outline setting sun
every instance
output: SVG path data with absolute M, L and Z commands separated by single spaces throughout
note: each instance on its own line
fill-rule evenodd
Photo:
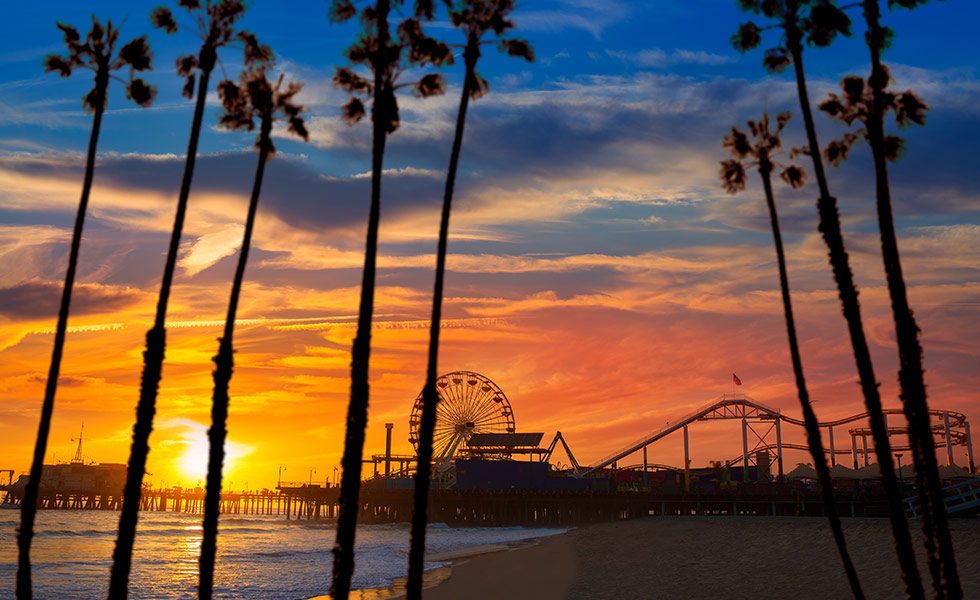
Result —
M 176 479 L 173 483 L 187 487 L 204 486 L 208 470 L 209 446 L 206 427 L 185 421 L 179 423 L 184 426 L 184 431 L 177 439 L 169 441 L 166 445 L 172 448 L 176 457 L 173 475 Z M 241 490 L 247 481 L 238 477 L 238 475 L 246 476 L 242 469 L 240 460 L 251 452 L 249 448 L 228 438 L 225 444 L 225 454 L 223 472 L 223 488 L 227 490 Z M 167 480 L 168 475 L 160 473 L 161 477 L 154 477 L 150 480 L 161 482 Z

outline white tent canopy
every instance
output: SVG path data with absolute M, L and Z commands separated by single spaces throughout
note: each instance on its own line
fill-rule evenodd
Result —
M 790 479 L 817 479 L 817 473 L 813 467 L 804 463 L 800 463 L 785 476 Z

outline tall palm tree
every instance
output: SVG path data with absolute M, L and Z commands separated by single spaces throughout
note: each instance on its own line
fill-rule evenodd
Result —
M 365 67 L 373 76 L 373 81 L 359 75 L 350 67 L 337 68 L 333 83 L 355 96 L 342 109 L 343 119 L 352 125 L 366 115 L 364 103 L 358 96 L 369 98 L 372 103 L 372 164 L 371 197 L 357 330 L 352 349 L 351 374 L 351 397 L 348 409 L 342 469 L 341 485 L 331 593 L 337 600 L 347 600 L 354 567 L 354 549 L 362 460 L 369 396 L 370 329 L 373 311 L 380 205 L 380 190 L 384 150 L 387 136 L 397 130 L 400 122 L 395 91 L 409 86 L 422 97 L 443 93 L 444 83 L 440 74 L 428 74 L 413 83 L 399 83 L 398 79 L 407 66 L 441 65 L 453 62 L 449 46 L 423 34 L 419 17 L 431 16 L 432 3 L 420 3 L 416 8 L 416 18 L 405 18 L 397 27 L 398 39 L 392 39 L 389 28 L 390 0 L 379 0 L 360 11 L 364 30 L 345 53 L 350 62 Z M 334 0 L 329 11 L 331 22 L 343 22 L 357 15 L 357 10 L 350 0 Z
M 772 26 L 783 31 L 782 44 L 765 52 L 764 63 L 769 70 L 778 72 L 793 64 L 799 99 L 809 145 L 803 151 L 811 156 L 820 194 L 817 203 L 820 222 L 819 229 L 829 250 L 829 257 L 848 329 L 873 436 L 875 449 L 888 502 L 890 521 L 907 597 L 922 598 L 924 593 L 904 510 L 882 409 L 880 394 L 861 317 L 858 294 L 844 244 L 836 198 L 830 195 L 808 97 L 803 61 L 803 40 L 817 47 L 828 46 L 838 34 L 850 35 L 850 19 L 829 0 L 738 0 L 744 10 L 767 17 L 775 22 Z M 762 29 L 752 22 L 742 24 L 731 41 L 742 53 L 761 44 Z
M 750 161 L 757 165 L 763 184 L 775 243 L 784 311 L 794 373 L 810 452 L 817 472 L 829 524 L 852 591 L 856 599 L 865 598 L 859 579 L 849 554 L 834 496 L 830 472 L 826 459 L 818 422 L 810 401 L 802 367 L 793 313 L 783 246 L 771 182 L 771 175 L 776 165 L 772 158 L 781 148 L 780 134 L 791 116 L 788 111 L 777 115 L 775 132 L 771 133 L 768 113 L 757 122 L 749 120 L 748 125 L 755 142 L 750 142 L 748 135 L 734 127 L 724 139 L 723 145 L 734 158 L 722 161 L 721 176 L 723 188 L 733 194 L 746 188 L 745 162 Z M 792 165 L 782 170 L 780 177 L 794 189 L 804 186 L 806 179 L 805 172 L 800 168 Z
M 907 419 L 918 493 L 922 507 L 923 523 L 929 566 L 935 592 L 940 597 L 961 598 L 962 594 L 940 481 L 926 393 L 919 330 L 909 304 L 898 249 L 891 204 L 887 162 L 896 160 L 903 146 L 902 138 L 884 133 L 884 117 L 892 110 L 900 128 L 910 123 L 924 126 L 926 106 L 912 91 L 900 93 L 888 89 L 891 78 L 887 67 L 881 63 L 881 52 L 885 47 L 889 32 L 881 23 L 878 0 L 864 0 L 863 5 L 872 70 L 868 80 L 850 75 L 842 81 L 842 96 L 832 94 L 819 108 L 836 119 L 851 125 L 856 122 L 864 126 L 827 145 L 825 156 L 836 166 L 845 159 L 851 146 L 860 139 L 867 141 L 872 151 L 876 180 L 876 202 L 884 266 L 892 305 L 900 363 L 899 378 L 904 411 Z M 909 9 L 921 4 L 922 0 L 905 0 L 898 2 Z
M 140 391 L 117 540 L 113 555 L 113 564 L 109 590 L 109 599 L 127 598 L 131 558 L 139 507 L 142 481 L 148 452 L 148 441 L 152 426 L 165 349 L 165 317 L 193 173 L 210 75 L 218 61 L 217 50 L 223 46 L 243 45 L 245 65 L 261 64 L 272 60 L 271 49 L 259 44 L 254 35 L 233 29 L 235 22 L 244 15 L 245 7 L 241 0 L 206 0 L 203 4 L 196 0 L 179 0 L 179 4 L 193 16 L 194 26 L 185 27 L 202 40 L 198 55 L 189 54 L 179 57 L 176 62 L 178 75 L 186 79 L 182 94 L 189 99 L 193 97 L 197 82 L 197 97 L 175 219 L 159 295 L 154 325 L 147 334 Z M 169 9 L 160 6 L 151 13 L 151 23 L 169 33 L 175 33 L 180 26 Z
M 228 389 L 234 366 L 232 340 L 237 309 L 254 226 L 257 208 L 266 162 L 276 151 L 270 134 L 274 123 L 281 115 L 287 122 L 287 130 L 308 141 L 308 133 L 300 113 L 304 107 L 294 103 L 294 98 L 303 86 L 291 81 L 284 87 L 281 73 L 275 84 L 268 80 L 265 66 L 242 71 L 239 84 L 227 79 L 218 85 L 218 92 L 224 111 L 218 124 L 227 129 L 253 131 L 258 123 L 259 130 L 255 145 L 259 154 L 247 216 L 241 249 L 232 288 L 223 336 L 219 341 L 219 352 L 213 359 L 217 367 L 213 373 L 212 425 L 209 431 L 209 456 L 199 577 L 199 599 L 210 599 L 212 595 L 225 439 L 229 400 Z
M 451 22 L 463 32 L 466 40 L 463 49 L 465 72 L 443 200 L 439 233 L 426 380 L 423 390 L 423 404 L 420 425 L 408 573 L 407 598 L 421 598 L 428 500 L 436 409 L 439 397 L 436 388 L 439 339 L 450 212 L 469 98 L 477 99 L 488 92 L 488 84 L 476 71 L 477 62 L 480 57 L 480 46 L 489 42 L 482 39 L 490 31 L 497 37 L 500 50 L 533 62 L 533 51 L 526 41 L 500 37 L 515 25 L 507 17 L 514 7 L 514 0 L 463 0 L 454 5 L 447 2 Z
M 18 533 L 18 567 L 16 583 L 16 593 L 18 600 L 32 597 L 30 553 L 39 489 L 65 340 L 70 304 L 83 228 L 94 172 L 100 128 L 107 101 L 107 91 L 110 78 L 125 82 L 128 97 L 144 108 L 150 106 L 156 95 L 156 88 L 133 76 L 135 71 L 151 70 L 152 55 L 145 35 L 126 43 L 116 55 L 115 50 L 120 31 L 109 19 L 104 27 L 93 15 L 93 25 L 83 42 L 77 29 L 68 24 L 58 23 L 57 27 L 62 31 L 68 51 L 68 55 L 48 54 L 43 63 L 46 72 L 56 71 L 63 77 L 69 77 L 74 70 L 81 68 L 94 72 L 95 86 L 84 96 L 83 105 L 86 111 L 94 115 L 88 146 L 83 185 L 71 242 L 69 260 L 58 317 L 54 344 L 31 469 L 21 508 L 21 523 Z M 123 80 L 112 73 L 126 66 L 130 68 L 128 80 Z

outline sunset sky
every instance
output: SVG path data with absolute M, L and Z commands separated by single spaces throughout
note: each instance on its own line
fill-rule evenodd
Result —
M 797 418 L 800 414 L 788 351 L 768 215 L 754 170 L 746 193 L 729 197 L 717 183 L 722 135 L 764 112 L 793 111 L 783 144 L 805 143 L 792 73 L 767 75 L 760 50 L 741 56 L 727 42 L 745 16 L 729 1 L 527 0 L 515 12 L 518 33 L 532 42 L 538 59 L 533 65 L 487 48 L 480 65 L 492 92 L 470 105 L 451 229 L 440 373 L 472 369 L 494 380 L 511 400 L 519 432 L 562 432 L 581 463 L 589 463 L 732 390 L 732 372 L 745 383 L 737 390 Z M 83 421 L 88 460 L 126 462 L 138 390 L 144 334 L 152 322 L 194 105 L 181 97 L 173 60 L 199 46 L 186 31 L 169 37 L 148 24 L 153 2 L 132 1 L 17 3 L 5 5 L 0 73 L 0 468 L 29 469 L 91 122 L 80 101 L 93 82 L 85 70 L 65 79 L 42 71 L 43 55 L 64 50 L 56 18 L 88 31 L 91 13 L 124 22 L 122 43 L 147 32 L 156 58 L 147 79 L 160 88 L 152 109 L 137 108 L 114 83 L 103 128 L 46 463 L 70 459 Z M 242 23 L 275 49 L 280 70 L 303 83 L 310 143 L 280 136 L 265 181 L 237 326 L 226 485 L 272 488 L 281 464 L 285 480 L 324 481 L 341 458 L 369 195 L 370 125 L 347 127 L 338 117 L 345 95 L 330 82 L 357 25 L 329 25 L 326 1 L 254 1 Z M 931 106 L 926 127 L 903 130 L 909 151 L 891 169 L 891 186 L 906 280 L 922 333 L 930 407 L 961 411 L 976 424 L 980 418 L 980 196 L 976 179 L 980 130 L 980 48 L 974 38 L 980 3 L 953 0 L 883 15 L 898 37 L 884 56 L 900 89 L 912 88 Z M 153 485 L 203 482 L 210 407 L 212 362 L 225 313 L 255 162 L 251 134 L 217 130 L 217 96 L 211 93 L 168 317 L 168 348 L 147 470 Z M 461 78 L 461 62 L 446 69 L 448 94 L 427 100 L 401 95 L 402 128 L 389 138 L 382 192 L 381 236 L 366 454 L 383 453 L 386 421 L 394 423 L 395 453 L 409 454 L 408 418 L 424 377 L 438 215 Z M 817 222 L 815 184 L 794 193 L 780 184 L 776 188 L 809 389 L 821 421 L 864 411 L 849 343 Z M 884 404 L 897 409 L 897 350 L 880 255 L 869 151 L 859 144 L 843 167 L 828 172 L 839 203 Z M 869 72 L 862 18 L 854 11 L 854 37 L 804 54 L 814 102 L 835 91 L 842 76 Z M 700 467 L 742 452 L 736 420 L 691 427 L 692 462 Z M 650 447 L 650 462 L 682 465 L 680 435 Z M 228 77 L 238 76 L 242 55 L 231 49 L 220 56 Z M 823 145 L 845 129 L 817 114 Z M 453 43 L 461 38 L 444 20 L 430 30 Z M 803 443 L 803 431 L 784 429 L 785 441 Z M 776 46 L 778 33 L 768 31 L 762 48 Z M 790 452 L 787 468 L 808 456 Z

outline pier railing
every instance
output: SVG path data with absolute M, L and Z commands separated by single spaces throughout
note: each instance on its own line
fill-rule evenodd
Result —
M 980 508 L 980 477 L 956 483 L 942 488 L 947 514 Z M 921 518 L 921 508 L 918 495 L 904 499 L 905 511 L 909 518 Z

